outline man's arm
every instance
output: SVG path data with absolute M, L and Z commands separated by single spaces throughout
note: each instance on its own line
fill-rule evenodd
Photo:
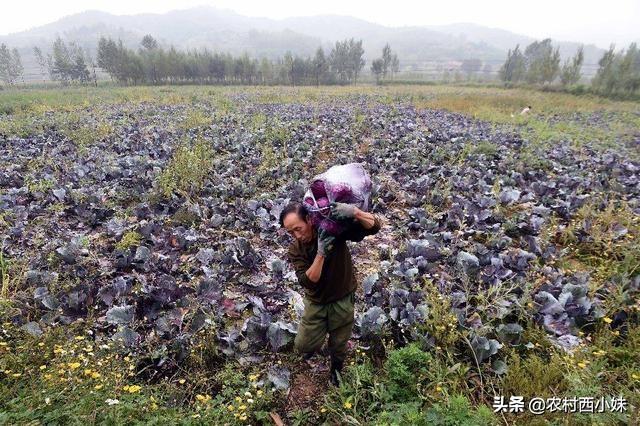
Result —
M 370 229 L 374 226 L 376 217 L 371 213 L 363 211 L 356 207 L 354 214 L 355 219 L 366 229 Z
M 316 255 L 311 265 L 304 256 L 291 247 L 288 253 L 289 259 L 294 267 L 298 281 L 303 288 L 314 288 L 320 278 L 325 257 L 321 255 Z
M 325 257 L 319 254 L 315 256 L 314 261 L 310 267 L 305 271 L 307 277 L 314 285 L 318 282 L 320 278 Z
M 341 239 L 357 242 L 362 241 L 367 236 L 376 234 L 381 229 L 382 223 L 379 216 L 361 210 L 356 208 L 354 216 L 354 225 L 349 228 L 341 237 Z

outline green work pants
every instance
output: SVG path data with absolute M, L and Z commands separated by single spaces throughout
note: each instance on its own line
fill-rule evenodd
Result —
M 351 336 L 354 320 L 355 291 L 340 299 L 327 304 L 315 304 L 304 297 L 304 311 L 294 343 L 296 351 L 300 353 L 312 353 L 319 350 L 323 344 L 327 333 L 329 333 L 329 341 L 328 345 L 331 357 L 337 361 L 344 361 L 347 350 L 347 342 Z

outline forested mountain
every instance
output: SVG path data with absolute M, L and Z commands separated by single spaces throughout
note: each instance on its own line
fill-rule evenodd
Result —
M 98 11 L 88 11 L 65 17 L 55 22 L 25 31 L 0 37 L 0 41 L 25 52 L 37 45 L 46 49 L 58 34 L 68 41 L 74 41 L 90 52 L 94 52 L 100 35 L 122 39 L 126 46 L 137 49 L 144 34 L 151 34 L 165 46 L 174 45 L 180 49 L 203 48 L 235 54 L 247 53 L 252 56 L 274 58 L 282 55 L 288 50 L 295 54 L 306 56 L 312 54 L 319 45 L 328 48 L 338 40 L 351 37 L 363 40 L 364 57 L 368 60 L 379 55 L 384 44 L 388 41 L 397 53 L 403 67 L 417 67 L 430 62 L 459 61 L 473 57 L 495 65 L 504 60 L 506 51 L 517 43 L 523 45 L 533 42 L 533 38 L 498 29 L 494 29 L 471 24 L 455 24 L 446 26 L 416 27 L 388 27 L 348 16 L 326 15 L 287 18 L 282 20 L 244 16 L 231 11 L 204 6 L 160 14 L 115 15 Z M 593 46 L 585 46 L 585 63 L 594 63 L 601 57 L 603 50 Z M 564 57 L 574 54 L 580 43 L 574 42 L 558 42 Z

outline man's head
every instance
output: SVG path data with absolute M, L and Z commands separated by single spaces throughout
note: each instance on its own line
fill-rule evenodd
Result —
M 310 217 L 308 212 L 302 204 L 297 202 L 291 202 L 282 211 L 279 218 L 279 222 L 280 226 L 285 228 L 294 238 L 304 243 L 310 242 L 313 238 L 313 229 Z

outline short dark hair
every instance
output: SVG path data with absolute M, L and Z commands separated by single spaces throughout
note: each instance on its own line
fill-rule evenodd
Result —
M 282 228 L 284 225 L 284 218 L 290 213 L 296 213 L 302 220 L 306 220 L 308 216 L 308 212 L 304 205 L 299 202 L 291 202 L 285 206 L 281 212 L 279 218 L 279 224 Z

